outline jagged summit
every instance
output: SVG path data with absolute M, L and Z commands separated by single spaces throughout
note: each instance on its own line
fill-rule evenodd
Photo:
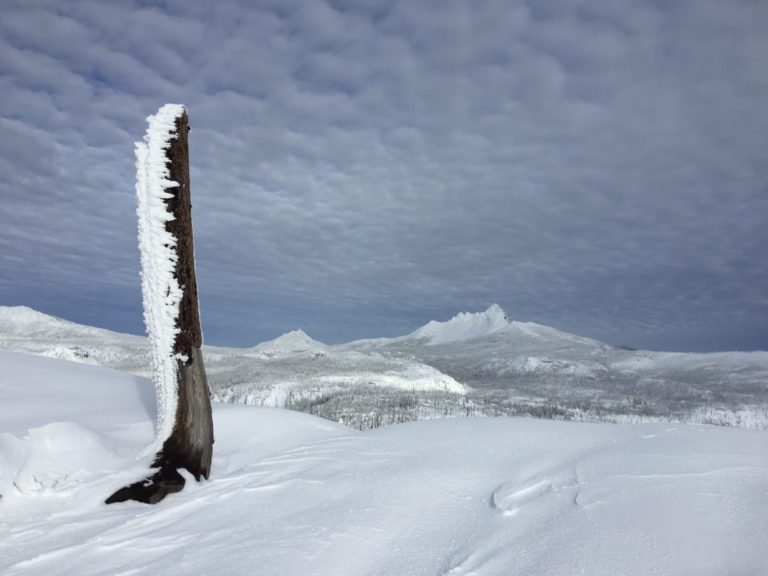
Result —
M 483 312 L 473 313 L 463 312 L 444 322 L 432 321 L 413 332 L 406 338 L 428 339 L 430 344 L 443 344 L 449 342 L 472 339 L 494 333 L 509 327 L 511 323 L 503 309 L 497 304 L 493 304 Z

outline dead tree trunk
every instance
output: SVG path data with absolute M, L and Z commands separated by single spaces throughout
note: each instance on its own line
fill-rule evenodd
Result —
M 107 504 L 131 499 L 154 504 L 170 493 L 180 491 L 184 485 L 184 479 L 177 471 L 181 468 L 187 469 L 197 480 L 209 477 L 212 456 L 213 428 L 209 390 L 201 351 L 202 337 L 195 270 L 194 249 L 191 210 L 188 135 L 189 128 L 187 111 L 181 108 L 182 112 L 175 120 L 175 137 L 170 138 L 165 154 L 169 180 L 179 184 L 165 189 L 172 197 L 165 199 L 166 211 L 173 217 L 165 223 L 165 229 L 176 241 L 176 260 L 174 278 L 181 290 L 176 327 L 178 331 L 173 342 L 173 358 L 176 364 L 177 404 L 172 430 L 156 457 L 152 467 L 159 469 L 153 476 L 118 491 L 107 499 Z
M 167 202 L 169 211 L 175 218 L 166 223 L 166 228 L 177 240 L 177 256 L 175 276 L 183 290 L 179 310 L 178 322 L 179 332 L 176 337 L 174 350 L 177 360 L 178 403 L 173 431 L 163 446 L 157 460 L 163 466 L 188 469 L 199 481 L 201 476 L 208 478 L 211 464 L 213 437 L 213 426 L 209 390 L 201 352 L 202 340 L 195 269 L 193 234 L 191 212 L 188 139 L 188 117 L 186 111 L 176 121 L 176 138 L 172 140 L 166 154 L 170 168 L 170 180 L 177 182 L 178 186 L 172 189 L 175 193 Z

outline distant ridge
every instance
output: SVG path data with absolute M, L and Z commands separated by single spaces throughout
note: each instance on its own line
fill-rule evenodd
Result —
M 219 400 L 234 403 L 289 407 L 362 429 L 426 418 L 477 415 L 529 415 L 539 417 L 601 421 L 685 421 L 768 429 L 767 409 L 768 351 L 694 354 L 628 350 L 536 323 L 510 320 L 502 308 L 495 304 L 482 312 L 460 313 L 447 320 L 429 322 L 405 336 L 357 341 L 340 345 L 324 345 L 298 329 L 250 348 L 205 347 L 204 352 L 212 392 Z M 0 308 L 0 348 L 110 367 L 145 377 L 151 374 L 147 338 L 72 323 L 22 306 Z
M 98 334 L 105 338 L 132 339 L 143 339 L 145 337 L 82 324 L 44 313 L 26 306 L 0 306 L 0 340 L 3 336 L 12 338 L 16 336 L 25 338 L 36 337 L 60 337 L 64 338 L 86 336 L 91 337 Z

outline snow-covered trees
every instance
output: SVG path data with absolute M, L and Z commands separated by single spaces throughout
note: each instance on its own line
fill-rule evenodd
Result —
M 155 115 L 148 118 L 149 126 L 143 142 L 136 143 L 136 153 L 139 236 L 142 270 L 142 288 L 145 322 L 151 345 L 151 360 L 158 403 L 155 476 L 122 489 L 109 498 L 108 502 L 132 499 L 156 503 L 167 494 L 183 489 L 184 480 L 177 470 L 185 468 L 197 478 L 209 476 L 212 455 L 213 431 L 209 391 L 201 353 L 202 337 L 199 315 L 192 229 L 187 134 L 189 129 L 187 112 L 182 105 L 166 104 Z

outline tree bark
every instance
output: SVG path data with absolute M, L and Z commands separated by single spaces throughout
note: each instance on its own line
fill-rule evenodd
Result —
M 169 493 L 180 491 L 184 485 L 184 480 L 177 470 L 181 468 L 187 469 L 196 479 L 209 478 L 214 437 L 209 389 L 201 352 L 202 340 L 195 269 L 193 233 L 191 215 L 188 134 L 189 129 L 188 116 L 185 110 L 176 120 L 176 138 L 172 139 L 166 153 L 170 180 L 177 182 L 179 186 L 166 189 L 173 196 L 166 201 L 168 210 L 174 218 L 166 223 L 166 228 L 176 239 L 177 262 L 175 268 L 175 276 L 182 290 L 177 326 L 179 330 L 174 343 L 177 366 L 177 382 L 178 400 L 173 429 L 154 460 L 153 467 L 160 469 L 153 476 L 118 491 L 107 499 L 107 504 L 131 499 L 151 503 L 159 502 Z
M 186 111 L 176 121 L 177 137 L 172 141 L 166 153 L 170 170 L 170 179 L 178 183 L 178 187 L 172 188 L 173 196 L 167 202 L 169 212 L 175 217 L 166 224 L 166 228 L 177 240 L 177 259 L 175 276 L 183 290 L 178 319 L 179 332 L 175 339 L 174 352 L 182 360 L 177 360 L 178 403 L 174 427 L 170 437 L 166 440 L 158 457 L 158 462 L 163 466 L 186 469 L 198 479 L 209 476 L 212 456 L 213 428 L 209 390 L 201 352 L 202 338 L 195 269 L 190 187 L 188 135 L 189 129 L 188 116 Z

